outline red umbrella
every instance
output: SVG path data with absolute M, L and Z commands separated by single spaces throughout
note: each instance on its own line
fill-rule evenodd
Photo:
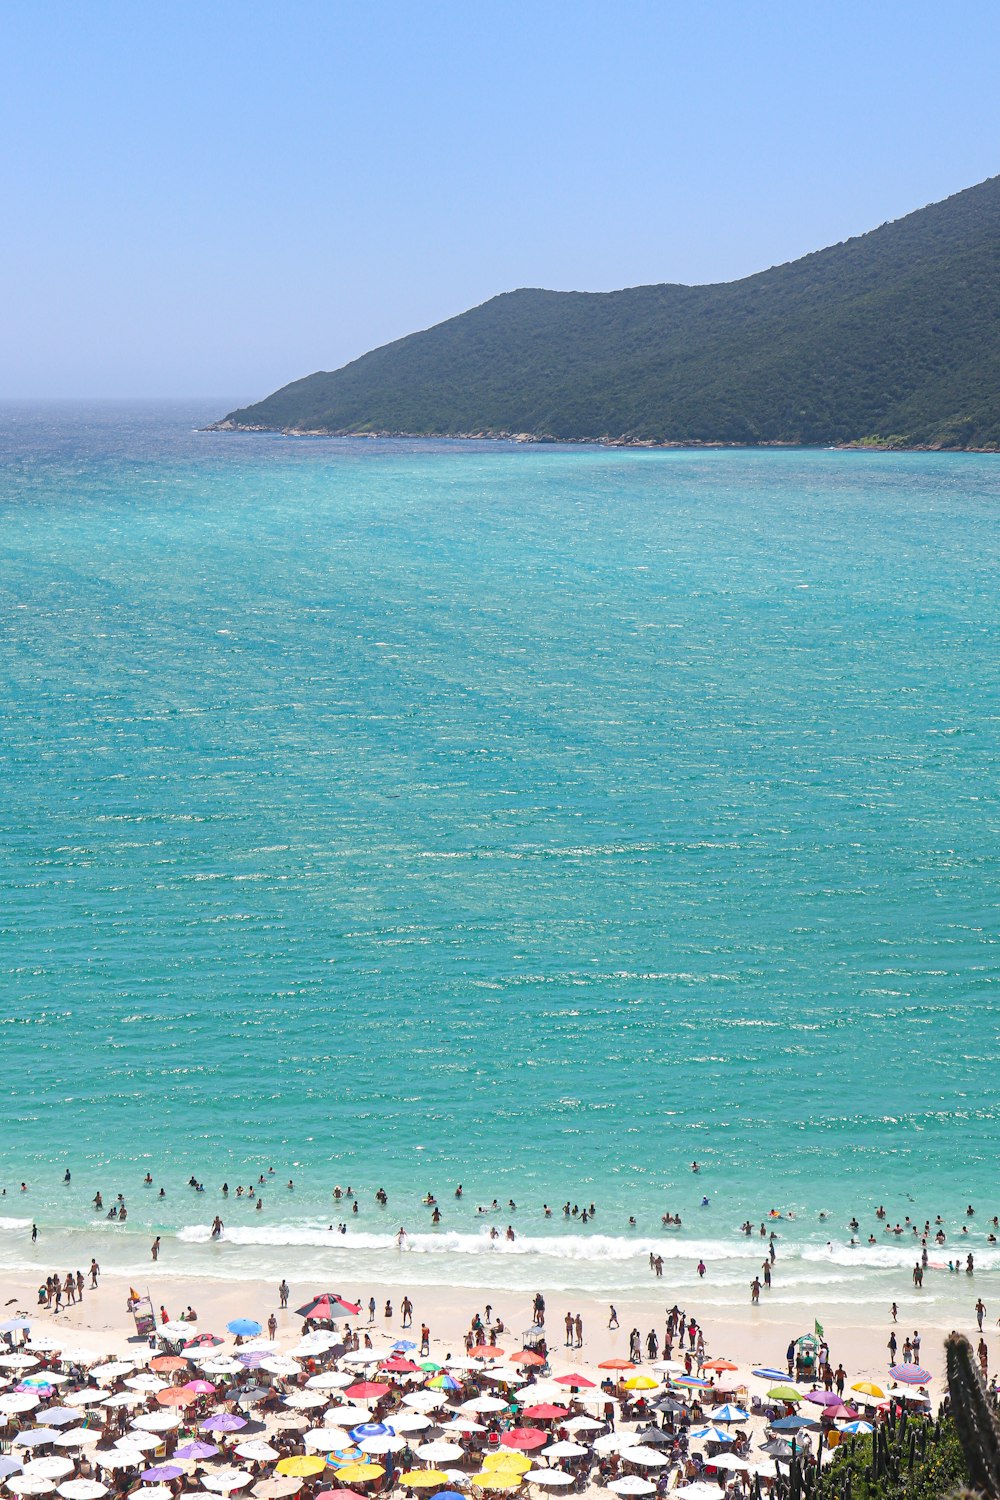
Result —
M 320 1320 L 327 1320 L 348 1315 L 357 1316 L 360 1311 L 360 1305 L 353 1304 L 333 1293 L 326 1293 L 319 1296 L 296 1311 L 296 1315 L 305 1318 Z
M 527 1450 L 540 1447 L 549 1441 L 549 1435 L 540 1429 L 530 1428 L 513 1428 L 502 1433 L 501 1438 L 502 1446 L 515 1449 Z
M 856 1420 L 859 1416 L 858 1412 L 846 1404 L 841 1403 L 835 1406 L 826 1406 L 821 1415 L 823 1420 L 831 1419 L 840 1420 Z
M 184 1350 L 200 1348 L 214 1347 L 220 1345 L 224 1342 L 222 1338 L 211 1333 L 206 1333 L 198 1335 L 189 1340 L 185 1341 L 182 1347 Z
M 469 1351 L 470 1357 L 486 1359 L 487 1358 L 497 1359 L 503 1356 L 504 1350 L 496 1346 L 484 1344 L 478 1344 Z
M 555 1377 L 555 1382 L 576 1389 L 591 1388 L 595 1388 L 595 1383 L 579 1374 L 573 1373 Z
M 315 1500 L 371 1500 L 371 1498 L 349 1488 L 339 1488 L 334 1490 L 325 1490 L 315 1497 Z
M 344 1394 L 353 1399 L 378 1398 L 388 1393 L 390 1389 L 390 1384 L 382 1382 L 367 1382 L 363 1381 L 350 1386 L 346 1389 Z
M 524 1416 L 534 1419 L 547 1420 L 563 1419 L 568 1416 L 568 1409 L 546 1403 L 524 1408 Z
M 400 1373 L 422 1373 L 421 1366 L 407 1359 L 397 1356 L 381 1363 L 379 1367 L 383 1372 Z
M 533 1351 L 527 1350 L 522 1350 L 509 1355 L 511 1362 L 516 1362 L 525 1366 L 542 1366 L 546 1363 L 544 1357 Z

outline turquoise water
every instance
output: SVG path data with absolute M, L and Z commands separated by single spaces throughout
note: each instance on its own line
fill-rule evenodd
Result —
M 336 1181 L 362 1194 L 348 1240 L 376 1255 L 404 1222 L 443 1276 L 487 1248 L 475 1204 L 516 1199 L 517 1255 L 640 1261 L 665 1208 L 685 1216 L 670 1254 L 742 1255 L 737 1226 L 776 1205 L 801 1216 L 787 1231 L 813 1256 L 854 1210 L 954 1214 L 970 1200 L 997 1213 L 997 1072 L 1000 459 L 812 452 L 630 452 L 469 444 L 299 440 L 196 433 L 224 406 L 5 408 L 2 414 L 2 943 L 3 1263 L 26 1258 L 25 1217 L 51 1233 L 127 1237 L 91 1217 L 92 1192 L 126 1192 L 137 1239 L 154 1223 L 195 1257 L 225 1178 L 234 1187 L 275 1166 L 262 1214 L 231 1198 L 224 1208 L 232 1273 L 250 1274 L 253 1245 L 322 1245 Z M 442 1198 L 445 1222 L 434 1238 L 419 1197 L 429 1188 Z M 599 1205 L 593 1225 L 562 1222 L 564 1200 Z M 139 1188 L 146 1169 L 168 1188 L 163 1201 Z

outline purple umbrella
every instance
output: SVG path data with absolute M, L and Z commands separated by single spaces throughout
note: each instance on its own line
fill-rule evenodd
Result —
M 175 1457 L 187 1460 L 198 1460 L 216 1456 L 220 1450 L 216 1445 L 198 1440 L 194 1440 L 175 1450 Z
M 931 1372 L 919 1365 L 903 1363 L 890 1368 L 889 1374 L 898 1382 L 908 1384 L 926 1384 L 931 1378 Z
M 143 1471 L 141 1476 L 143 1481 L 156 1483 L 167 1482 L 182 1476 L 184 1471 L 180 1466 L 167 1464 L 152 1467 Z
M 221 1413 L 209 1417 L 199 1424 L 199 1430 L 203 1431 L 224 1433 L 240 1430 L 248 1424 L 246 1419 L 230 1413 Z
M 805 1400 L 817 1405 L 824 1406 L 832 1406 L 841 1404 L 842 1398 L 832 1392 L 820 1391 L 811 1391 L 805 1395 Z

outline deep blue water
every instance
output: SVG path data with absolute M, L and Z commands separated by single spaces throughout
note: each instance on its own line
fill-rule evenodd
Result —
M 250 1182 L 271 1163 L 296 1193 L 270 1191 L 263 1215 L 229 1205 L 234 1229 L 325 1221 L 334 1181 L 364 1190 L 359 1231 L 391 1231 L 429 1187 L 448 1199 L 445 1228 L 472 1231 L 475 1202 L 514 1197 L 523 1233 L 545 1233 L 539 1205 L 598 1201 L 600 1232 L 618 1236 L 630 1212 L 650 1231 L 666 1206 L 692 1216 L 708 1194 L 716 1237 L 776 1205 L 836 1217 L 878 1202 L 952 1212 L 971 1198 L 996 1213 L 1000 683 L 1000 460 L 984 456 L 720 451 L 651 453 L 488 444 L 320 441 L 197 433 L 225 402 L 153 407 L 5 407 L 0 415 L 0 619 L 5 685 L 0 709 L 3 1178 L 14 1213 L 82 1226 L 93 1191 L 128 1190 L 137 1225 L 206 1223 L 219 1181 Z M 137 1191 L 147 1166 L 170 1190 L 162 1203 Z M 391 1225 L 369 1199 L 378 1183 L 392 1195 Z M 204 1203 L 182 1187 L 192 1172 L 213 1190 Z

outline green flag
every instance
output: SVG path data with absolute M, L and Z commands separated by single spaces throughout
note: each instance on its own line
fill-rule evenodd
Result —
M 817 1319 L 814 1323 L 815 1336 L 819 1339 L 824 1339 L 824 1331 L 823 1326 Z

